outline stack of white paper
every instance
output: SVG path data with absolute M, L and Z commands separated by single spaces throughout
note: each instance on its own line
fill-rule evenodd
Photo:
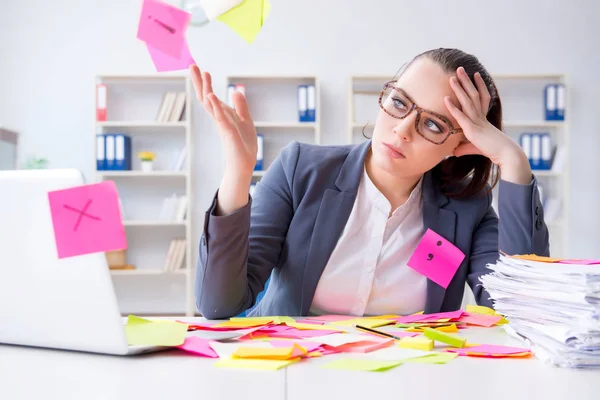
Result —
M 496 311 L 506 316 L 509 322 L 507 331 L 527 341 L 538 358 L 559 366 L 579 368 L 600 368 L 600 265 L 531 261 L 502 255 L 496 264 L 487 266 L 494 272 L 479 278 L 493 300 Z

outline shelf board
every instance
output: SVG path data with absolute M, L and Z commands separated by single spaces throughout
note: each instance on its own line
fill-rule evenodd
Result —
M 178 177 L 185 178 L 189 175 L 185 172 L 177 171 L 154 171 L 150 172 L 138 171 L 97 171 L 98 175 L 106 178 L 109 177 L 174 177 Z
M 312 80 L 316 81 L 318 79 L 317 76 L 311 76 L 289 75 L 239 75 L 237 76 L 233 75 L 227 77 L 227 81 L 229 82 L 243 80 L 263 80 L 278 81 L 301 80 Z
M 173 127 L 187 127 L 187 121 L 166 122 L 150 121 L 102 121 L 96 123 L 96 127 L 123 127 L 138 128 Z
M 123 220 L 123 225 L 127 227 L 182 227 L 187 225 L 187 221 L 172 221 L 150 220 Z
M 316 122 L 278 122 L 260 121 L 254 123 L 256 128 L 308 128 L 313 129 L 317 126 Z
M 511 128 L 515 127 L 520 128 L 559 128 L 564 127 L 566 121 L 507 121 L 502 124 L 506 128 Z
M 173 271 L 165 271 L 162 269 L 136 269 L 132 270 L 110 270 L 111 275 L 120 276 L 125 276 L 127 275 L 132 276 L 169 275 L 185 275 L 186 271 L 185 269 Z

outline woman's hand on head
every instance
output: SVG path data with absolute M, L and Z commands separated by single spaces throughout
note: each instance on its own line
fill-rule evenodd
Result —
M 463 67 L 459 67 L 456 76 L 450 77 L 450 84 L 461 105 L 461 109 L 455 106 L 447 95 L 444 100 L 446 106 L 451 114 L 457 121 L 461 127 L 466 140 L 455 149 L 454 153 L 457 157 L 474 154 L 482 155 L 488 158 L 495 164 L 501 168 L 502 178 L 517 183 L 529 183 L 531 179 L 531 172 L 526 154 L 518 144 L 488 121 L 486 116 L 489 109 L 491 97 L 486 85 L 479 73 L 475 73 L 475 86 L 469 78 Z
M 257 133 L 246 102 L 244 95 L 236 90 L 233 95 L 233 108 L 224 103 L 213 93 L 211 76 L 208 72 L 200 70 L 195 64 L 189 68 L 197 99 L 201 103 L 208 114 L 216 123 L 225 150 L 225 172 L 234 175 L 242 174 L 246 175 L 251 174 L 256 164 L 257 152 Z

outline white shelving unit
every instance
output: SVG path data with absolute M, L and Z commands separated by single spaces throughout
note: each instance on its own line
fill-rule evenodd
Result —
M 180 75 L 157 74 L 153 75 L 96 75 L 96 83 L 106 84 L 108 93 L 107 121 L 95 122 L 95 134 L 110 133 L 122 133 L 131 137 L 132 171 L 96 171 L 97 181 L 113 180 L 118 188 L 124 211 L 124 223 L 129 247 L 127 251 L 128 263 L 136 266 L 134 270 L 111 270 L 120 304 L 122 313 L 153 314 L 175 314 L 196 315 L 193 288 L 193 270 L 196 260 L 196 253 L 192 235 L 192 221 L 194 198 L 192 179 L 193 154 L 192 95 L 192 84 L 186 76 Z M 157 122 L 157 116 L 164 94 L 169 91 L 185 92 L 186 102 L 181 122 Z M 187 196 L 187 217 L 182 221 L 159 220 L 160 211 L 165 197 L 169 197 L 173 193 Z M 186 238 L 184 268 L 173 271 L 164 271 L 164 266 L 171 239 Z M 136 156 L 139 151 L 154 151 L 157 155 L 155 171 L 140 171 Z M 174 162 L 184 147 L 188 153 L 182 170 L 171 170 Z M 172 295 L 173 287 L 183 288 L 175 290 L 177 298 Z M 94 145 L 93 159 L 95 164 L 96 153 Z M 122 305 L 123 301 L 135 305 Z M 144 290 L 144 285 L 152 288 Z
M 568 244 L 569 176 L 568 172 L 569 160 L 569 131 L 567 121 L 570 112 L 569 89 L 566 76 L 562 74 L 494 74 L 493 76 L 501 96 L 503 107 L 503 131 L 518 143 L 520 133 L 550 133 L 554 144 L 563 148 L 566 158 L 562 170 L 533 170 L 542 189 L 544 205 L 549 197 L 560 201 L 560 211 L 556 217 L 546 220 L 550 233 L 551 254 L 556 257 L 568 257 Z M 348 130 L 347 143 L 352 144 L 366 140 L 361 133 L 363 128 L 369 137 L 372 133 L 376 117 L 379 110 L 378 99 L 383 85 L 391 77 L 380 75 L 358 75 L 349 77 L 348 88 Z M 566 90 L 566 113 L 565 121 L 544 121 L 544 86 L 550 83 L 564 83 Z M 497 192 L 494 197 L 497 201 Z
M 321 144 L 320 120 L 321 116 L 320 103 L 320 90 L 319 81 L 316 76 L 306 76 L 284 75 L 273 76 L 247 75 L 226 76 L 226 88 L 231 84 L 244 84 L 246 97 L 251 114 L 254 120 L 257 133 L 264 134 L 264 171 L 254 171 L 253 175 L 254 181 L 260 180 L 271 163 L 276 158 L 283 147 L 293 140 L 301 142 L 317 144 Z M 302 84 L 311 84 L 315 86 L 316 114 L 315 122 L 299 122 L 297 102 L 297 87 Z

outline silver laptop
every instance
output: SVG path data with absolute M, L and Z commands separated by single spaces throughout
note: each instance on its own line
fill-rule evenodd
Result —
M 126 355 L 157 351 L 165 348 L 154 346 L 129 346 L 126 339 L 123 320 L 120 313 L 109 270 L 104 253 L 98 253 L 58 259 L 47 192 L 77 186 L 84 184 L 83 176 L 76 170 L 23 170 L 19 171 L 0 171 L 0 343 L 82 351 L 107 354 Z

